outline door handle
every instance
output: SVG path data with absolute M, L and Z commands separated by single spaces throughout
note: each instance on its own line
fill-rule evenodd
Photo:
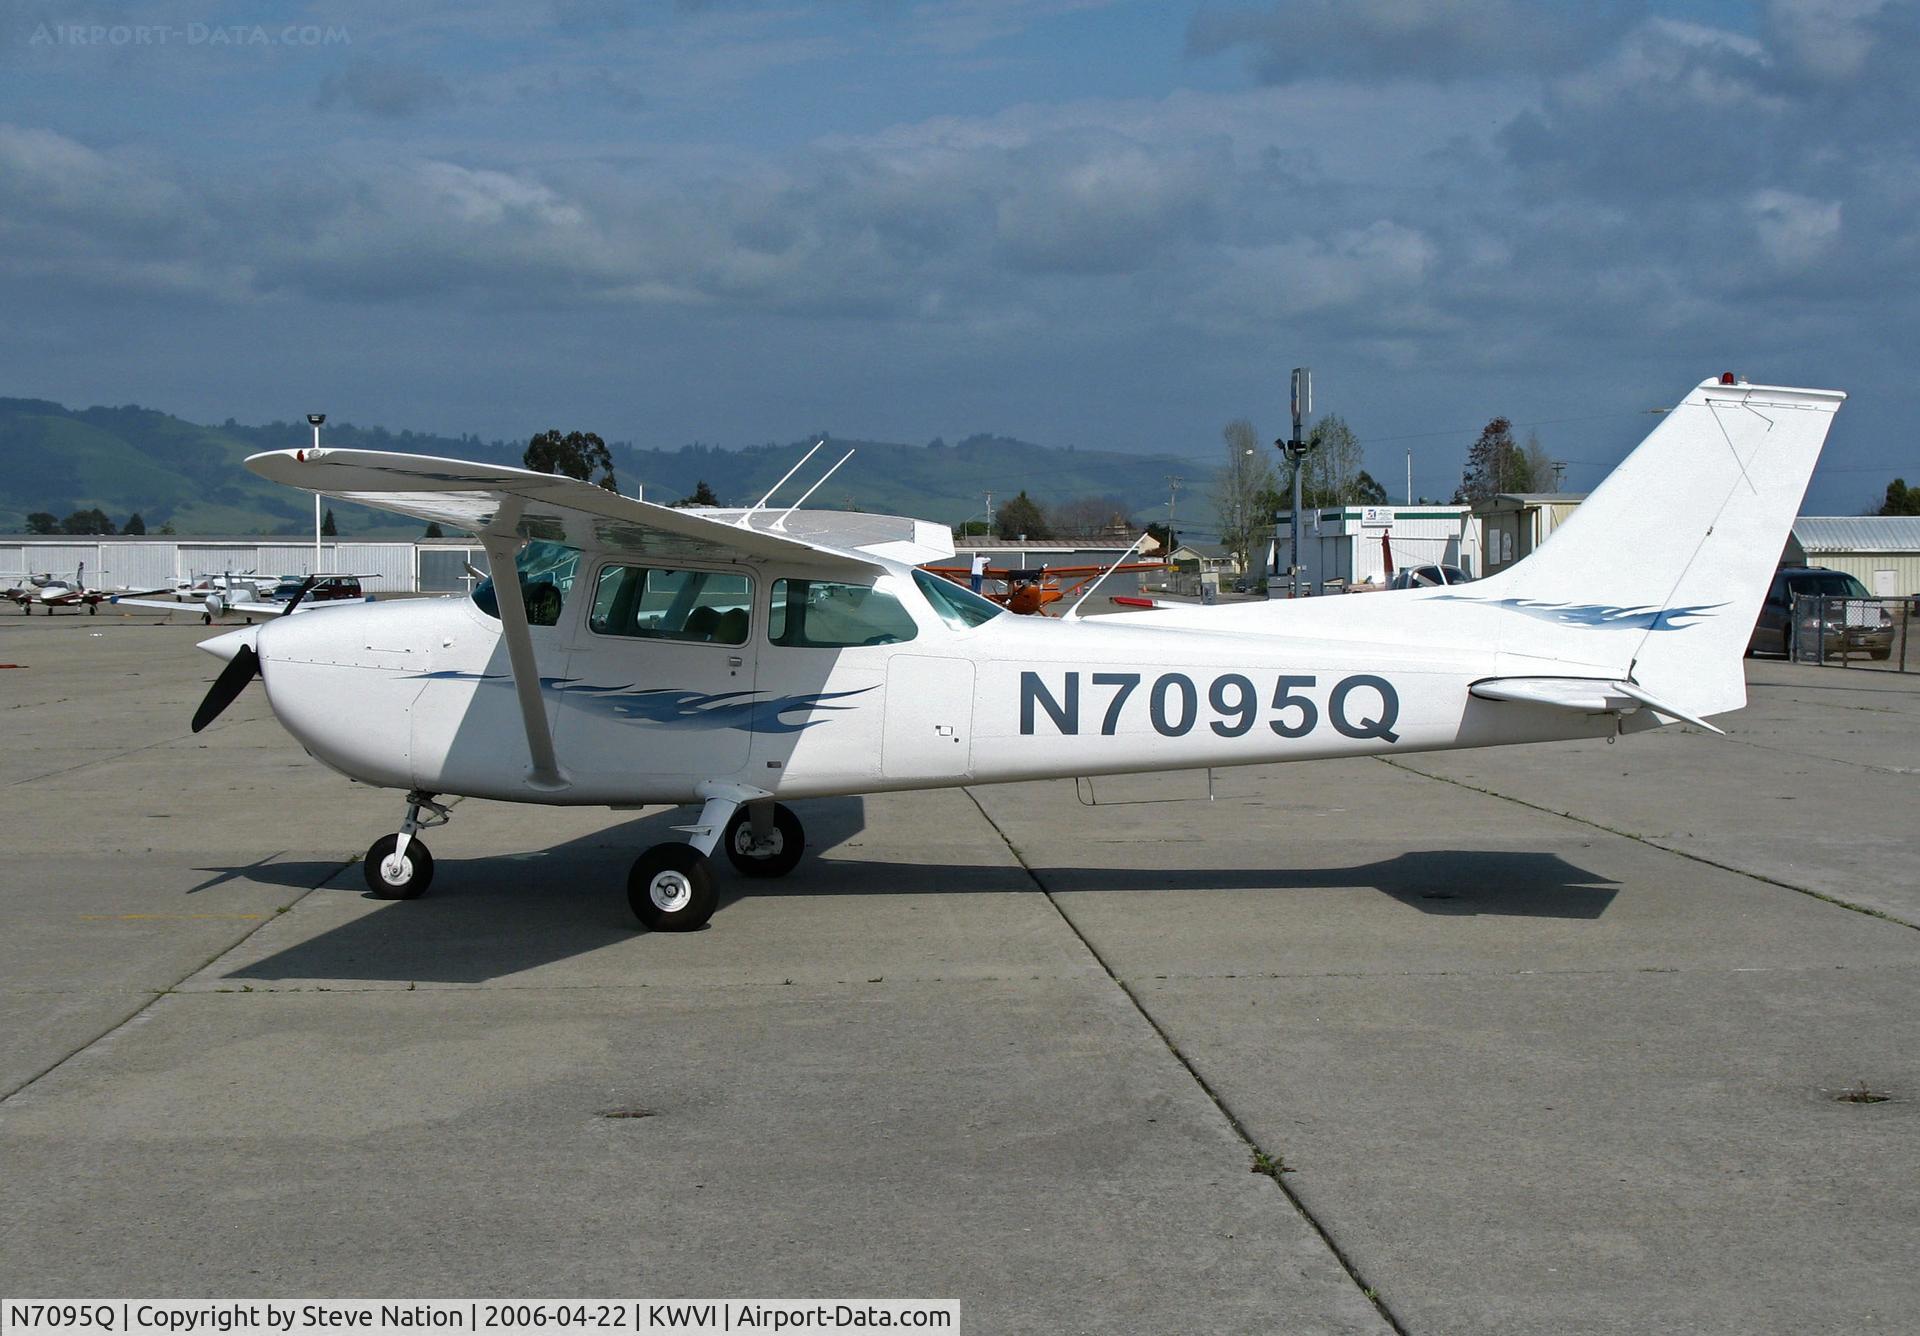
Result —
M 728 655 L 728 665 L 733 668 L 738 668 L 743 666 L 743 657 L 738 655 Z

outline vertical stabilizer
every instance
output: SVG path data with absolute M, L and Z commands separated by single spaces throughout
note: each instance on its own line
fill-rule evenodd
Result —
M 1760 607 L 1843 392 L 1725 383 L 1725 378 L 1701 384 L 1628 456 L 1536 552 L 1514 567 L 1470 589 L 1516 613 L 1500 640 L 1503 651 L 1610 665 L 1648 690 L 1700 716 L 1737 709 L 1746 703 L 1742 658 Z

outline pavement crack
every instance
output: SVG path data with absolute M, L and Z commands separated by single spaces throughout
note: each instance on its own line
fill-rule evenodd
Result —
M 280 916 L 276 914 L 265 916 L 234 940 L 220 945 L 204 959 L 189 967 L 170 984 L 150 989 L 151 995 L 109 1027 L 70 1050 L 0 1095 L 0 1107 L 5 1105 L 78 1056 L 113 1036 L 146 1014 L 164 998 L 178 994 L 179 986 L 229 953 Z M 358 858 L 346 860 L 297 895 L 289 905 L 295 904 L 359 862 Z
M 1252 1133 L 1120 975 L 1076 923 L 1004 829 L 994 819 L 971 787 L 961 789 L 1069 930 L 1208 1099 L 1258 1164 L 1263 1157 L 1278 1165 L 1282 1160 L 1259 1145 Z M 1375 1287 L 1367 1282 L 1350 1256 L 1278 1172 L 1268 1175 L 1278 1190 L 1326 1248 L 1354 1286 L 1394 1332 L 1406 1336 L 1407 1330 Z

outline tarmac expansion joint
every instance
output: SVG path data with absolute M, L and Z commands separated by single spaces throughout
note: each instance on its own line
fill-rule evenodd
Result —
M 1260 1146 L 1246 1125 L 1205 1077 L 1071 917 L 1005 830 L 992 817 L 971 787 L 961 789 L 1064 924 L 1220 1115 L 1251 1156 L 1249 1171 L 1269 1178 L 1303 1222 L 1322 1243 L 1349 1280 L 1394 1332 L 1407 1336 L 1407 1328 L 1359 1270 L 1356 1263 L 1282 1176 L 1296 1171 L 1284 1159 Z

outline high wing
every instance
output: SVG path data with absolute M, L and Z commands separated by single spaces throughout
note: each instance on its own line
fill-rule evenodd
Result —
M 248 458 L 247 467 L 268 480 L 479 534 L 510 532 L 520 537 L 559 542 L 588 551 L 614 551 L 658 558 L 781 558 L 869 574 L 890 561 L 909 565 L 953 556 L 951 538 L 944 526 L 902 517 L 813 511 L 678 509 L 625 497 L 579 480 L 525 470 L 431 457 L 356 450 L 306 450 L 273 451 Z
M 249 457 L 247 467 L 268 480 L 472 532 L 480 539 L 494 571 L 509 570 L 525 540 L 553 541 L 590 552 L 613 552 L 663 560 L 760 558 L 802 563 L 807 568 L 867 579 L 894 566 L 953 557 L 951 538 L 944 526 L 902 517 L 819 512 L 669 508 L 627 497 L 578 480 L 525 470 L 423 456 L 366 451 L 317 449 L 270 452 Z M 569 783 L 558 761 L 519 582 L 495 581 L 498 610 L 532 764 L 528 780 L 538 788 L 559 789 Z

